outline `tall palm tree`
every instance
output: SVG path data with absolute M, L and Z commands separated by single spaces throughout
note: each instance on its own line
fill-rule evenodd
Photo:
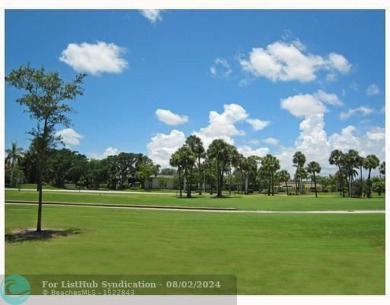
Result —
M 11 187 L 14 187 L 14 172 L 17 165 L 21 162 L 24 155 L 24 153 L 23 149 L 17 146 L 17 142 L 13 142 L 10 149 L 6 149 L 6 155 L 5 162 L 11 167 L 11 171 L 10 182 Z
M 332 165 L 334 165 L 338 166 L 339 172 L 338 170 L 339 186 L 341 193 L 342 191 L 342 196 L 345 197 L 344 187 L 344 183 L 343 172 L 341 167 L 342 165 L 342 161 L 344 157 L 344 153 L 341 151 L 337 149 L 336 149 L 332 151 L 329 159 L 329 163 Z
M 344 165 L 345 170 L 348 177 L 348 181 L 349 197 L 353 196 L 352 190 L 353 180 L 354 182 L 354 177 L 358 175 L 358 173 L 356 170 L 359 166 L 359 155 L 357 151 L 351 149 L 343 156 L 342 161 L 342 165 Z
M 278 159 L 272 155 L 271 154 L 267 154 L 262 160 L 261 162 L 263 170 L 267 173 L 268 179 L 268 195 L 269 197 L 272 193 L 272 196 L 274 196 L 274 178 L 276 171 L 280 169 L 280 163 Z
M 279 175 L 279 179 L 285 183 L 286 191 L 287 196 L 289 194 L 288 189 L 288 185 L 287 183 L 291 178 L 290 174 L 285 170 L 283 170 L 278 173 Z
M 320 164 L 312 160 L 307 166 L 307 172 L 313 174 L 313 178 L 315 191 L 315 195 L 316 199 L 318 197 L 317 192 L 316 177 L 316 173 L 319 174 L 321 170 Z
M 296 168 L 296 192 L 296 194 L 299 186 L 300 194 L 304 193 L 303 192 L 303 185 L 302 180 L 303 178 L 301 169 L 303 168 L 306 161 L 306 157 L 305 156 L 301 151 L 297 151 L 293 156 L 293 163 Z
M 179 193 L 181 198 L 182 196 L 182 179 L 181 175 L 182 173 L 182 169 L 180 153 L 179 151 L 174 152 L 171 157 L 169 162 L 171 166 L 176 167 L 177 167 L 177 169 L 179 184 L 178 182 L 179 188 Z
M 380 175 L 386 176 L 385 175 L 385 161 L 383 161 L 380 165 L 379 169 Z
M 224 174 L 228 167 L 231 161 L 232 157 L 232 152 L 235 148 L 221 139 L 215 139 L 210 145 L 207 151 L 207 157 L 210 159 L 215 160 L 216 164 L 217 180 L 217 197 L 222 197 L 222 190 L 223 180 Z
M 197 136 L 195 135 L 191 135 L 186 139 L 186 143 L 192 151 L 196 156 L 197 160 L 198 176 L 198 191 L 200 196 L 202 193 L 202 187 L 201 189 L 202 179 L 201 170 L 201 158 L 205 158 L 206 156 L 205 151 L 202 140 Z
M 372 169 L 376 169 L 380 164 L 380 162 L 376 155 L 369 155 L 365 158 L 364 167 L 366 169 L 368 169 L 367 186 L 367 198 L 371 198 L 371 191 L 372 187 L 371 182 L 371 173 Z

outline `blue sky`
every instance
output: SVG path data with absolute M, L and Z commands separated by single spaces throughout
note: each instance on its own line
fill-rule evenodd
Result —
M 183 144 L 185 137 L 197 133 L 207 146 L 213 139 L 221 137 L 237 146 L 244 155 L 272 153 L 280 159 L 283 167 L 292 170 L 292 156 L 297 149 L 305 153 L 308 162 L 315 160 L 321 164 L 324 173 L 333 169 L 326 160 L 333 149 L 357 149 L 363 156 L 373 153 L 384 161 L 385 137 L 385 12 L 376 10 L 297 10 L 148 10 L 5 10 L 6 73 L 29 61 L 32 66 L 59 71 L 65 80 L 70 80 L 79 72 L 87 72 L 84 95 L 71 102 L 76 113 L 71 115 L 72 123 L 71 130 L 59 125 L 58 130 L 68 147 L 92 158 L 100 158 L 123 151 L 144 153 L 163 166 L 167 166 L 170 154 Z M 30 141 L 27 133 L 35 124 L 15 101 L 21 92 L 6 86 L 5 129 L 5 144 L 7 148 L 15 141 L 27 150 Z

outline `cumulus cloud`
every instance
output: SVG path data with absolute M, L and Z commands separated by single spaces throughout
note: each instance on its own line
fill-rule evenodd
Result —
M 68 44 L 67 48 L 63 50 L 59 59 L 73 68 L 76 72 L 97 75 L 104 73 L 120 73 L 127 68 L 128 63 L 122 56 L 125 51 L 125 49 L 114 44 L 114 43 L 98 42 L 94 44 L 84 42 L 80 44 L 72 43 Z
M 325 106 L 319 99 L 314 96 L 310 94 L 300 94 L 298 95 L 292 96 L 282 100 L 281 104 L 281 108 L 287 110 L 293 115 L 300 118 L 305 117 L 312 115 L 319 114 L 323 114 L 326 110 Z
M 188 116 L 184 115 L 175 114 L 169 110 L 161 109 L 157 109 L 155 113 L 158 120 L 168 125 L 173 126 L 174 126 L 186 123 L 188 122 Z
M 275 138 L 270 137 L 268 138 L 262 140 L 262 141 L 267 144 L 271 145 L 276 146 L 280 144 L 280 141 L 279 140 Z
M 380 141 L 385 140 L 385 128 L 375 127 L 368 131 L 367 131 L 366 135 L 369 140 L 376 141 Z
M 281 100 L 281 108 L 288 111 L 293 115 L 297 117 L 302 118 L 307 117 L 311 115 L 323 114 L 328 111 L 325 104 L 336 106 L 341 106 L 342 102 L 341 101 L 336 94 L 331 94 L 320 90 L 313 94 L 300 94 L 286 98 Z
M 340 119 L 342 120 L 346 120 L 355 115 L 360 114 L 364 116 L 367 116 L 375 112 L 374 111 L 372 108 L 364 107 L 366 106 L 361 106 L 361 107 L 350 109 L 346 112 L 341 112 L 340 115 Z
M 234 136 L 242 136 L 246 133 L 242 130 L 237 129 L 235 124 L 247 120 L 248 114 L 245 109 L 241 106 L 237 104 L 228 104 L 223 106 L 225 110 L 221 113 L 214 111 L 210 111 L 209 116 L 209 125 L 205 127 L 200 129 L 198 132 L 194 132 L 194 134 L 200 137 L 206 147 L 215 139 L 219 138 L 223 139 L 232 145 L 234 142 L 232 138 Z
M 63 143 L 69 145 L 79 145 L 80 143 L 80 139 L 83 139 L 84 137 L 73 129 L 71 128 L 67 128 L 59 131 L 55 134 L 56 137 L 60 136 Z
M 155 164 L 160 164 L 163 168 L 170 167 L 169 162 L 172 154 L 185 143 L 186 138 L 183 132 L 176 130 L 172 130 L 169 134 L 159 133 L 152 137 L 150 142 L 147 144 L 148 156 L 152 159 Z
M 269 125 L 269 121 L 263 121 L 259 119 L 247 119 L 246 122 L 251 125 L 254 130 L 257 131 L 261 130 L 268 126 Z
M 116 148 L 112 147 L 107 147 L 103 153 L 98 153 L 94 152 L 88 153 L 88 157 L 91 159 L 94 159 L 101 160 L 108 157 L 109 156 L 117 155 L 121 152 Z
M 223 58 L 216 58 L 213 65 L 210 68 L 210 72 L 213 76 L 221 78 L 225 78 L 229 76 L 232 72 L 232 70 L 227 60 Z
M 291 43 L 281 41 L 277 41 L 264 47 L 253 48 L 247 56 L 242 56 L 239 60 L 242 69 L 247 72 L 256 77 L 264 77 L 269 79 L 274 82 L 279 81 L 299 81 L 303 83 L 314 81 L 317 77 L 318 71 L 323 70 L 335 75 L 337 73 L 346 73 L 350 71 L 352 66 L 349 62 L 342 54 L 332 53 L 325 57 L 306 52 L 306 46 L 297 40 Z
M 163 10 L 155 9 L 143 9 L 145 10 L 140 10 L 140 13 L 153 24 L 154 24 L 158 21 L 162 21 L 162 17 L 161 14 Z
M 329 164 L 328 159 L 332 150 L 339 149 L 345 152 L 350 149 L 355 149 L 363 156 L 370 154 L 376 154 L 382 161 L 384 158 L 384 149 L 385 133 L 383 128 L 375 127 L 364 134 L 360 134 L 355 126 L 350 125 L 342 129 L 339 133 L 335 133 L 329 136 L 325 130 L 325 117 L 327 110 L 325 104 L 329 105 L 338 106 L 342 104 L 338 97 L 322 92 L 318 92 L 314 94 L 298 95 L 289 97 L 281 101 L 281 107 L 297 117 L 302 119 L 299 126 L 299 135 L 296 140 L 293 147 L 282 147 L 276 155 L 280 160 L 282 167 L 287 169 L 293 174 L 295 170 L 292 166 L 292 156 L 297 151 L 302 151 L 306 156 L 307 163 L 311 161 L 315 161 L 319 162 L 322 168 L 321 175 L 326 175 L 334 172 L 334 168 Z M 370 112 L 370 110 L 359 110 L 361 111 Z
M 267 155 L 270 151 L 269 148 L 265 147 L 262 147 L 254 149 L 249 146 L 245 145 L 244 146 L 238 147 L 237 146 L 237 151 L 246 157 L 253 156 L 253 155 L 256 156 L 263 157 Z
M 371 84 L 371 86 L 370 84 L 366 90 L 367 97 L 368 96 L 372 96 L 380 94 L 380 90 L 378 86 L 375 84 Z

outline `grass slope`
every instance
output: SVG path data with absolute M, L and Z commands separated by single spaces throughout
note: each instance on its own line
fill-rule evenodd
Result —
M 6 273 L 33 274 L 212 274 L 232 274 L 238 277 L 238 294 L 385 294 L 384 215 L 297 215 L 223 214 L 188 212 L 123 210 L 74 207 L 47 207 L 43 210 L 43 223 L 45 228 L 58 229 L 73 229 L 82 233 L 47 240 L 6 243 Z M 20 228 L 34 228 L 36 219 L 36 207 L 26 206 L 6 206 L 6 234 Z

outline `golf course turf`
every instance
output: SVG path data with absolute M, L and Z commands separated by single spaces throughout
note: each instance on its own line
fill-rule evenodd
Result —
M 273 295 L 307 294 L 311 295 L 368 294 L 385 294 L 385 214 L 328 215 L 278 214 L 231 214 L 165 211 L 147 211 L 55 206 L 45 205 L 43 212 L 43 228 L 52 230 L 65 231 L 69 233 L 44 239 L 20 241 L 13 239 L 17 231 L 35 228 L 37 208 L 33 206 L 6 205 L 6 273 L 33 274 L 105 274 L 109 275 L 154 274 L 170 275 L 181 274 L 229 274 L 237 276 L 238 294 Z M 334 198 L 290 197 L 269 199 L 263 195 L 258 204 L 263 209 L 272 205 L 289 210 L 314 210 L 318 207 L 334 210 L 337 205 L 349 205 L 346 209 L 356 209 L 361 205 L 363 209 L 384 209 L 384 198 L 370 200 Z M 220 199 L 209 198 L 205 200 L 168 198 L 169 202 L 196 202 L 195 206 L 205 202 L 223 206 L 238 205 L 242 202 L 246 210 L 260 196 Z M 45 201 L 51 196 L 60 196 L 62 202 L 68 196 L 81 196 L 84 202 L 90 202 L 88 195 L 94 197 L 95 202 L 106 202 L 108 197 L 90 194 L 53 194 L 44 194 Z M 24 192 L 6 191 L 6 200 L 13 196 Z M 118 202 L 129 195 L 111 195 L 109 202 L 115 201 L 112 196 L 118 196 Z M 140 198 L 162 198 L 144 195 Z

